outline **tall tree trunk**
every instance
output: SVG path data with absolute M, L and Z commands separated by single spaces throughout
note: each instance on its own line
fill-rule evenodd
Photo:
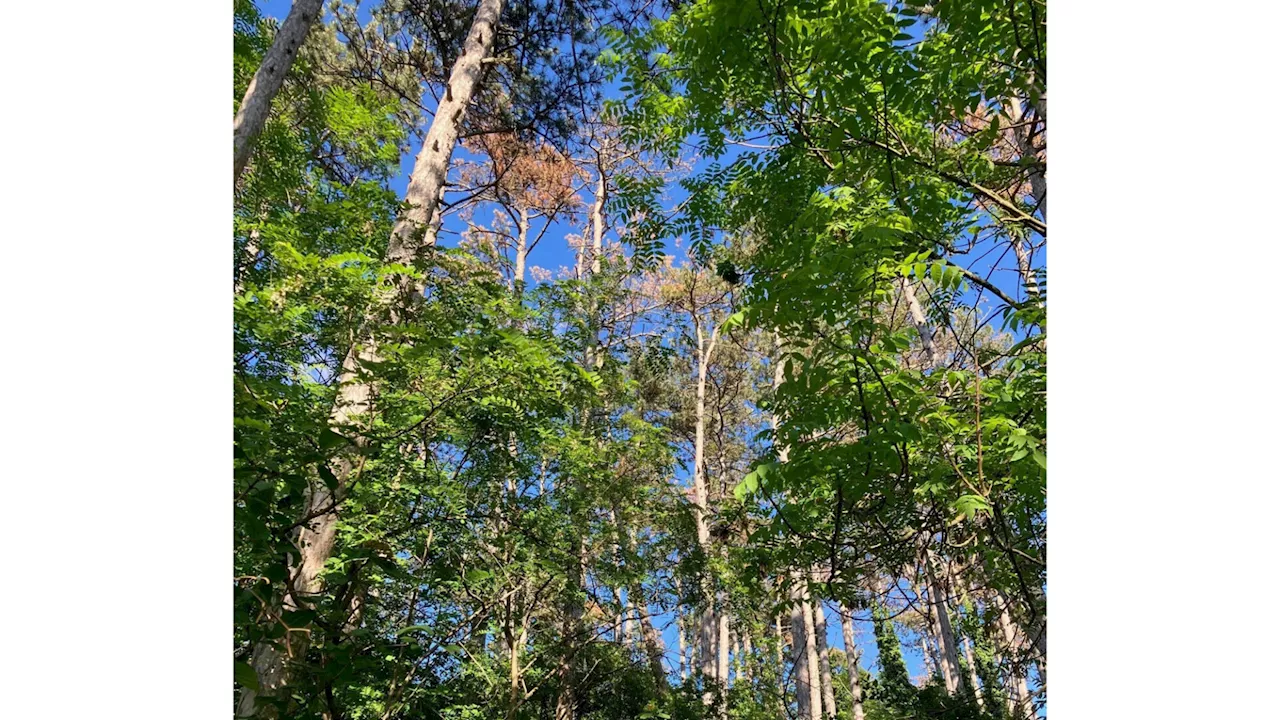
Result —
M 1018 145 L 1019 151 L 1023 157 L 1035 158 L 1036 164 L 1030 166 L 1029 181 L 1032 187 L 1032 193 L 1038 207 L 1047 221 L 1047 192 L 1046 173 L 1040 164 L 1041 160 L 1032 140 L 1034 129 L 1034 122 L 1031 126 L 1022 128 L 1015 127 L 1013 131 Z M 1006 112 L 1012 125 L 1020 124 L 1025 118 L 1021 100 L 1012 96 L 1005 100 Z M 1044 121 L 1043 104 L 1037 104 L 1035 109 L 1040 118 Z
M 237 184 L 249 159 L 254 142 L 264 127 L 269 114 L 272 101 L 277 94 L 309 31 L 321 13 L 323 0 L 296 0 L 276 35 L 260 66 L 249 84 L 233 122 L 234 166 L 233 184 Z
M 752 637 L 749 630 L 745 627 L 740 630 L 742 646 L 741 650 L 742 656 L 742 663 L 739 670 L 742 680 L 749 685 L 752 683 L 754 655 Z
M 1010 709 L 1010 716 L 1015 720 L 1019 718 L 1030 717 L 1029 706 L 1030 695 L 1026 680 L 1026 674 L 1022 669 L 1020 663 L 1016 662 L 1020 650 L 1017 633 L 1011 620 L 1007 607 L 1002 605 L 998 620 L 999 624 L 1008 652 L 1004 653 L 1007 660 L 1010 660 L 1008 676 Z
M 733 643 L 733 684 L 738 684 L 742 682 L 742 629 L 737 629 L 732 631 Z
M 591 213 L 592 233 L 592 244 L 591 265 L 593 275 L 600 273 L 603 251 L 603 237 L 604 233 L 603 222 L 604 209 L 607 193 L 607 185 L 603 167 L 598 167 L 597 180 Z
M 827 625 L 824 604 L 819 601 L 812 604 L 814 616 L 816 646 L 819 662 L 820 687 L 823 703 L 824 714 L 828 718 L 836 718 L 836 710 L 827 637 Z
M 792 612 L 791 616 L 792 650 L 799 720 L 822 720 L 822 699 L 818 669 L 819 661 L 816 646 L 816 634 L 804 578 L 798 573 L 793 573 L 791 590 Z
M 653 624 L 651 608 L 643 599 L 640 587 L 636 584 L 633 594 L 637 599 L 634 604 L 638 609 L 643 609 L 643 614 L 640 619 L 641 632 L 649 662 L 651 673 L 659 696 L 664 696 L 668 688 L 666 671 L 663 665 L 665 650 L 662 637 Z
M 582 640 L 584 609 L 578 591 L 585 586 L 585 550 L 580 538 L 574 541 L 573 556 L 576 565 L 571 580 L 573 584 L 563 607 L 562 632 L 565 648 L 561 655 L 557 669 L 559 684 L 555 714 L 555 720 L 572 720 L 576 717 L 577 699 L 577 678 L 574 665 L 577 649 Z
M 406 197 L 411 208 L 395 224 L 384 260 L 395 263 L 411 263 L 423 247 L 434 244 L 439 219 L 436 212 L 463 115 L 473 95 L 482 70 L 482 62 L 491 50 L 503 0 L 481 0 L 461 54 L 457 58 L 445 93 L 417 159 Z M 313 517 L 299 532 L 300 563 L 291 569 L 293 591 L 285 600 L 285 610 L 294 610 L 306 605 L 306 598 L 320 591 L 320 572 L 331 554 L 336 534 L 339 504 L 360 464 L 346 455 L 335 459 L 330 469 L 337 481 L 334 489 L 314 483 L 307 502 L 307 515 Z M 377 350 L 372 341 L 355 344 L 345 356 L 339 380 L 339 390 L 329 423 L 340 434 L 352 431 L 352 419 L 369 413 L 372 407 L 373 387 L 365 380 L 357 378 L 361 364 L 378 360 Z M 275 695 L 287 682 L 284 654 L 267 642 L 255 646 L 253 662 L 262 694 Z M 242 718 L 256 715 L 256 693 L 245 688 L 236 713 Z M 288 655 L 299 656 L 305 651 L 306 633 L 301 631 L 287 641 Z M 365 445 L 363 437 L 350 438 L 357 447 Z
M 941 665 L 936 646 L 929 642 L 929 637 L 935 633 L 931 631 L 929 633 L 920 635 L 918 639 L 918 648 L 922 657 L 922 662 L 925 673 L 925 677 L 921 684 L 926 684 L 932 678 L 936 678 L 941 676 Z M 931 617 L 929 620 L 931 628 L 933 623 Z
M 512 288 L 518 295 L 522 295 L 525 284 L 525 275 L 528 250 L 529 212 L 528 208 L 521 206 L 519 213 L 519 219 L 517 231 L 517 242 L 515 252 Z
M 838 604 L 837 609 L 841 618 L 842 632 L 852 700 L 852 720 L 865 720 L 865 713 L 862 703 L 862 691 L 859 673 L 859 662 L 860 654 L 857 649 L 852 620 Z
M 927 317 L 918 299 L 911 281 L 904 277 L 899 279 L 900 292 L 906 301 L 911 322 L 921 338 L 927 367 L 932 368 L 937 366 L 940 361 L 934 342 L 933 330 L 929 324 Z
M 692 667 L 692 658 L 687 655 L 689 649 L 689 645 L 686 640 L 687 630 L 684 617 L 681 613 L 677 618 L 677 623 L 681 682 L 683 682 L 687 680 Z
M 695 505 L 693 509 L 698 543 L 706 558 L 710 559 L 712 553 L 709 522 L 706 516 L 709 510 L 709 492 L 705 469 L 706 425 L 706 391 L 708 366 L 718 339 L 719 327 L 715 328 L 708 339 L 703 331 L 696 305 L 690 309 L 694 320 L 697 344 L 697 372 L 695 396 L 695 415 L 694 470 L 693 474 Z M 698 649 L 704 686 L 703 701 L 709 705 L 715 694 L 710 684 L 719 684 L 717 644 L 719 625 L 710 578 L 704 578 L 702 596 L 704 603 L 700 625 Z
M 940 662 L 943 677 L 948 693 L 955 695 L 960 687 L 961 677 L 956 642 L 945 599 L 945 595 L 937 576 L 935 557 L 931 549 L 925 548 L 925 569 L 937 638 L 940 652 Z
M 491 52 L 503 4 L 503 0 L 480 0 L 461 54 L 455 62 L 430 128 L 415 162 L 406 195 L 409 208 L 396 220 L 388 253 L 393 262 L 412 261 L 421 247 L 435 245 L 435 233 L 431 225 L 442 197 L 450 159 L 456 145 L 462 121 L 484 72 L 484 60 Z
M 966 638 L 961 638 L 961 645 L 968 671 L 968 681 L 978 708 L 980 712 L 986 713 L 985 703 L 976 668 L 976 657 L 972 649 L 970 641 Z
M 774 616 L 773 632 L 776 640 L 775 657 L 776 676 L 778 680 L 777 689 L 777 713 L 780 720 L 787 718 L 785 694 L 785 662 L 784 645 L 785 645 L 782 614 Z
M 719 614 L 719 628 L 717 674 L 717 681 L 722 691 L 728 690 L 729 684 L 730 638 L 729 615 L 722 602 Z M 723 599 L 723 592 L 720 597 Z

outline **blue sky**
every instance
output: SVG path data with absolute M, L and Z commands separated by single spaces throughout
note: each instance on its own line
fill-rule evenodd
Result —
M 1007 244 L 997 247 L 993 241 L 978 244 L 971 253 L 953 258 L 955 262 L 966 265 L 977 274 L 990 277 L 991 283 L 1013 297 L 1023 296 L 1012 252 L 1006 252 Z M 572 227 L 564 221 L 556 221 L 539 245 L 530 254 L 528 264 L 555 271 L 562 267 L 572 267 L 575 261 L 574 252 L 564 240 L 566 234 L 582 232 L 581 222 Z M 857 643 L 862 655 L 861 666 L 875 673 L 877 656 L 870 622 L 860 621 L 855 623 Z M 403 197 L 420 143 L 416 138 L 408 151 L 402 156 L 399 175 L 391 180 L 390 187 Z M 678 644 L 673 615 L 666 614 L 655 619 L 655 624 L 665 628 L 664 639 L 668 649 L 668 662 L 673 670 L 679 665 L 676 656 Z M 923 659 L 912 638 L 901 632 L 903 652 L 909 670 L 914 678 L 924 673 Z M 291 0 L 258 0 L 258 6 L 264 14 L 282 21 L 292 4 Z M 458 234 L 465 226 L 455 214 L 446 218 L 440 243 L 449 246 L 457 245 Z M 831 647 L 844 647 L 839 618 L 832 612 L 828 612 L 828 642 Z M 671 185 L 664 205 L 670 207 L 685 197 L 682 188 Z M 487 223 L 492 216 L 487 209 L 477 214 L 477 222 Z M 677 472 L 677 481 L 688 483 L 688 472 Z M 464 158 L 470 155 L 459 148 L 454 158 Z M 609 233 L 605 242 L 617 242 L 617 234 Z M 731 159 L 740 151 L 731 147 L 726 158 Z M 695 172 L 705 166 L 706 161 L 701 159 L 694 167 Z M 584 189 L 582 196 L 589 202 L 590 187 Z M 617 90 L 611 87 L 606 94 L 615 95 Z M 363 8 L 363 20 L 368 18 L 367 9 Z M 982 304 L 989 308 L 994 304 L 988 301 Z M 970 289 L 968 297 L 973 298 L 975 291 Z M 1034 264 L 1044 264 L 1037 257 Z

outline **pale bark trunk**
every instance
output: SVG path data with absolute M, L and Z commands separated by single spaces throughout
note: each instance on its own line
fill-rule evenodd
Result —
M 234 166 L 233 184 L 237 183 L 249 159 L 254 142 L 264 127 L 274 98 L 278 93 L 311 27 L 320 16 L 323 4 L 322 0 L 296 0 L 276 35 L 260 66 L 249 84 L 233 122 Z
M 941 674 L 941 666 L 936 648 L 934 645 L 929 642 L 929 638 L 923 633 L 918 639 L 918 648 L 922 657 L 922 662 L 925 672 L 925 677 L 920 685 L 927 684 L 930 678 L 936 677 Z M 931 630 L 928 635 L 932 636 L 934 634 Z M 932 628 L 932 620 L 930 617 L 930 625 Z
M 648 603 L 642 600 L 643 596 L 637 587 L 635 594 L 638 600 L 633 604 L 639 609 L 643 609 L 644 613 L 640 620 L 641 632 L 649 662 L 656 689 L 660 695 L 665 694 L 668 687 L 663 660 L 665 653 L 665 649 L 661 635 L 656 629 L 652 622 L 652 613 Z
M 606 199 L 606 184 L 603 169 L 599 168 L 591 215 L 592 225 L 592 246 L 591 265 L 593 275 L 599 274 L 601 267 L 601 262 L 603 251 L 603 212 Z
M 718 662 L 717 667 L 717 681 L 722 690 L 727 689 L 729 685 L 730 637 L 728 613 L 722 609 L 719 614 Z
M 1029 176 L 1033 198 L 1047 221 L 1047 190 L 1046 173 L 1037 166 L 1032 166 Z M 1038 154 L 1031 139 L 1034 126 L 1013 129 L 1020 153 L 1025 157 L 1033 157 L 1039 160 Z M 1012 124 L 1022 123 L 1024 116 L 1021 101 L 1015 97 L 1009 97 L 1005 102 L 1007 115 Z M 1045 118 L 1042 104 L 1038 104 L 1035 108 L 1043 121 Z
M 1030 263 L 1030 254 L 1023 239 L 1015 237 L 1011 242 L 1014 251 L 1020 277 L 1028 295 L 1033 296 L 1038 304 L 1042 304 L 1038 282 Z
M 961 644 L 966 663 L 968 667 L 968 679 L 971 690 L 972 689 L 979 711 L 985 714 L 985 702 L 976 669 L 976 659 L 972 649 L 971 644 L 967 638 L 962 638 Z
M 462 121 L 484 71 L 484 60 L 491 52 L 503 4 L 502 0 L 480 0 L 461 54 L 455 62 L 430 128 L 415 162 L 405 199 L 410 208 L 396 220 L 387 256 L 394 262 L 411 262 L 421 247 L 435 245 L 435 231 L 430 225 L 441 200 L 450 159 L 456 145 Z
M 697 371 L 695 409 L 694 478 L 695 507 L 693 508 L 698 542 L 705 555 L 709 558 L 711 554 L 710 529 L 706 515 L 708 510 L 709 496 L 705 471 L 705 460 L 706 390 L 708 366 L 718 338 L 718 327 L 713 331 L 708 341 L 705 337 L 697 317 L 697 307 L 691 309 L 694 318 L 697 344 Z M 709 585 L 704 585 L 702 594 L 705 604 L 701 618 L 698 649 L 704 686 L 703 701 L 707 704 L 712 703 L 713 693 L 708 684 L 721 682 L 718 671 L 718 658 L 716 650 L 716 637 L 719 632 L 719 622 L 714 605 L 714 596 Z
M 814 616 L 816 647 L 819 661 L 820 679 L 820 686 L 825 717 L 835 718 L 836 710 L 827 637 L 827 625 L 824 604 L 819 601 L 812 604 Z
M 785 663 L 783 622 L 781 613 L 774 618 L 774 634 L 776 639 L 775 660 L 777 675 L 779 682 L 777 692 L 777 712 L 780 719 L 787 717 L 785 695 L 785 684 L 782 680 L 785 676 Z
M 945 594 L 938 579 L 935 565 L 936 561 L 932 550 L 926 549 L 925 568 L 935 627 L 940 653 L 940 662 L 943 677 L 948 693 L 954 694 L 959 690 L 961 679 L 956 641 L 945 600 Z
M 697 648 L 698 663 L 704 689 L 703 696 L 704 704 L 711 705 L 714 695 L 712 687 L 717 681 L 717 668 L 716 639 L 718 632 L 718 624 L 714 608 L 709 597 L 701 614 L 699 625 Z
M 519 221 L 517 231 L 517 243 L 515 252 L 512 288 L 515 293 L 522 294 L 525 284 L 526 263 L 528 251 L 529 210 L 521 206 L 519 214 Z
M 821 720 L 822 701 L 819 683 L 813 681 L 817 673 L 818 660 L 815 645 L 815 634 L 812 616 L 806 598 L 803 579 L 797 574 L 793 574 L 790 595 L 792 606 L 791 614 L 792 654 L 796 687 L 798 720 Z
M 560 658 L 557 670 L 560 686 L 556 704 L 555 720 L 572 720 L 576 715 L 577 702 L 576 683 L 577 679 L 573 663 L 576 648 L 581 640 L 578 635 L 583 629 L 584 607 L 576 593 L 571 593 L 569 598 L 565 603 L 562 630 L 567 648 Z M 572 580 L 577 589 L 585 586 L 585 551 L 581 539 L 576 539 L 573 550 L 575 563 Z
M 732 633 L 733 641 L 733 685 L 742 682 L 742 634 L 741 630 L 736 630 Z
M 395 224 L 385 257 L 388 262 L 411 263 L 422 246 L 433 244 L 440 219 L 436 213 L 450 158 L 456 143 L 459 123 L 471 99 L 482 70 L 482 61 L 491 49 L 503 0 L 481 0 L 461 55 L 457 58 L 445 93 L 419 155 L 406 196 L 412 208 Z M 320 591 L 319 574 L 332 552 L 337 526 L 337 507 L 358 465 L 346 457 L 336 459 L 331 469 L 338 482 L 335 490 L 316 485 L 310 495 L 307 514 L 316 517 L 302 528 L 299 537 L 301 564 L 293 570 L 295 592 L 304 598 Z M 373 343 L 353 346 L 344 359 L 339 380 L 340 388 L 329 425 L 340 432 L 350 430 L 351 420 L 371 410 L 372 388 L 367 381 L 356 379 L 360 363 L 379 359 Z M 273 694 L 286 683 L 282 654 L 262 644 L 255 648 L 254 660 L 263 694 Z M 237 713 L 244 718 L 256 713 L 255 693 L 245 689 Z M 299 599 L 292 596 L 286 599 L 286 609 L 299 606 Z M 417 228 L 425 228 L 429 237 L 417 233 Z M 352 440 L 361 445 L 364 439 L 357 437 Z M 299 640 L 305 647 L 305 632 Z M 297 654 L 292 644 L 289 653 Z M 262 682 L 264 674 L 271 682 Z
M 1027 684 L 1025 673 L 1021 671 L 1017 664 L 1010 664 L 1008 682 L 1009 682 L 1010 714 L 1014 720 L 1029 715 L 1028 708 L 1030 695 Z M 998 621 L 1001 631 L 1009 651 L 1006 657 L 1018 655 L 1019 646 L 1017 634 L 1009 615 L 1007 608 L 1002 606 Z
M 852 720 L 865 720 L 865 713 L 862 703 L 862 692 L 859 673 L 859 662 L 860 654 L 857 650 L 852 619 L 844 612 L 843 608 L 837 607 L 841 617 L 842 632 L 852 700 Z
M 678 641 L 679 645 L 680 674 L 682 683 L 687 680 L 692 666 L 692 658 L 687 655 L 689 648 L 686 639 L 687 630 L 685 621 L 683 615 L 677 618 Z
M 632 612 L 632 604 L 628 593 L 625 597 L 620 590 L 618 596 L 622 598 L 620 615 L 618 624 L 620 636 L 619 640 L 625 647 L 630 648 L 635 644 L 634 640 L 635 636 L 633 629 Z
M 754 656 L 752 638 L 750 633 L 744 629 L 741 631 L 742 649 L 742 662 L 740 671 L 742 680 L 749 685 L 752 681 L 753 667 L 752 667 Z
M 911 321 L 921 338 L 927 364 L 930 368 L 935 367 L 940 363 L 934 343 L 933 331 L 925 313 L 919 302 L 912 283 L 907 277 L 899 278 L 899 284 L 902 295 L 906 301 Z

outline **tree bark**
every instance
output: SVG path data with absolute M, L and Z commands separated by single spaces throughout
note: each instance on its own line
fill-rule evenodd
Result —
M 719 615 L 719 629 L 717 675 L 717 681 L 722 691 L 726 690 L 729 686 L 730 672 L 729 666 L 730 658 L 730 640 L 729 617 L 727 610 L 723 609 L 723 603 Z
M 661 696 L 665 695 L 668 688 L 665 669 L 663 665 L 663 659 L 665 655 L 665 649 L 661 635 L 656 629 L 651 619 L 652 613 L 648 603 L 642 600 L 643 596 L 637 586 L 635 594 L 637 600 L 634 605 L 638 608 L 643 608 L 644 612 L 640 620 L 641 631 L 652 674 L 657 692 Z
M 798 716 L 799 720 L 822 720 L 822 700 L 820 680 L 816 682 L 819 671 L 814 622 L 803 577 L 793 571 L 790 595 L 792 603 L 791 619 L 793 664 L 796 687 Z
M 1046 173 L 1039 164 L 1041 160 L 1032 140 L 1034 124 L 1025 128 L 1014 127 L 1013 131 L 1021 156 L 1034 158 L 1038 163 L 1030 166 L 1029 181 L 1032 187 L 1032 193 L 1038 207 L 1047 221 L 1047 190 Z M 1025 119 L 1021 101 L 1016 96 L 1005 99 L 1006 112 L 1012 125 L 1017 125 Z M 1042 104 L 1037 104 L 1035 109 L 1041 120 L 1047 122 L 1044 117 Z
M 1029 716 L 1029 701 L 1030 695 L 1026 680 L 1026 674 L 1021 669 L 1017 662 L 1010 662 L 1008 676 L 1009 690 L 1010 716 L 1015 720 Z M 1017 634 L 1009 615 L 1008 608 L 1002 605 L 998 621 L 1008 651 L 1005 655 L 1007 660 L 1015 660 L 1019 650 L 1019 646 Z
M 776 673 L 778 680 L 777 703 L 776 709 L 780 720 L 787 717 L 785 695 L 785 685 L 783 681 L 785 677 L 785 663 L 784 644 L 785 646 L 782 615 L 780 614 L 774 617 L 774 633 L 776 641 L 775 655 Z
M 935 569 L 936 559 L 931 549 L 926 548 L 925 557 L 925 567 L 928 590 L 933 611 L 934 622 L 940 653 L 939 659 L 943 677 L 948 693 L 955 695 L 959 690 L 961 677 L 956 642 L 942 588 Z
M 265 125 L 273 99 L 278 93 L 309 31 L 321 14 L 323 0 L 296 0 L 276 35 L 260 66 L 249 84 L 233 122 L 234 168 L 233 184 L 238 183 L 251 154 L 253 144 Z
M 384 260 L 394 263 L 411 263 L 422 247 L 434 244 L 439 218 L 436 212 L 461 119 L 473 95 L 482 69 L 482 62 L 491 50 L 503 0 L 481 0 L 463 49 L 454 64 L 450 80 L 416 163 L 406 196 L 411 208 L 394 226 Z M 300 563 L 291 569 L 293 591 L 285 600 L 286 611 L 304 606 L 306 598 L 320 591 L 320 572 L 332 552 L 338 522 L 338 506 L 360 464 L 346 456 L 335 459 L 330 469 L 337 480 L 335 489 L 314 484 L 306 507 L 313 520 L 302 527 L 299 536 Z M 367 414 L 372 408 L 373 387 L 357 375 L 361 363 L 378 360 L 376 345 L 370 341 L 354 345 L 345 356 L 339 380 L 339 391 L 329 423 L 339 434 L 350 431 L 353 418 Z M 253 666 L 258 670 L 261 694 L 275 694 L 287 683 L 283 653 L 262 642 L 254 650 Z M 237 712 L 241 718 L 256 715 L 256 694 L 245 688 Z M 289 654 L 297 657 L 305 646 L 306 633 L 298 633 L 297 642 L 288 642 Z M 363 437 L 351 438 L 356 446 L 364 445 Z
M 845 613 L 843 609 L 837 606 L 841 618 L 842 632 L 852 700 L 852 720 L 865 720 L 865 713 L 862 703 L 862 692 L 859 673 L 859 662 L 860 654 L 857 650 L 852 619 Z
M 827 639 L 827 625 L 824 604 L 820 601 L 812 604 L 814 616 L 815 635 L 819 666 L 820 687 L 823 703 L 824 714 L 828 718 L 836 718 L 836 710 L 828 644 Z
M 687 655 L 689 648 L 686 639 L 687 630 L 685 621 L 683 615 L 677 617 L 678 642 L 681 682 L 687 681 L 692 664 L 692 658 Z
M 693 475 L 695 502 L 693 510 L 699 546 L 707 559 L 711 557 L 710 527 L 707 518 L 709 493 L 705 470 L 706 418 L 706 391 L 708 366 L 718 339 L 719 327 L 715 328 L 708 339 L 703 331 L 696 305 L 690 309 L 695 325 L 697 359 L 695 399 L 695 415 L 694 470 Z M 703 597 L 705 605 L 701 616 L 698 649 L 704 686 L 703 702 L 711 705 L 714 693 L 707 683 L 722 683 L 718 669 L 717 638 L 719 627 L 710 580 L 704 578 Z
M 410 208 L 396 220 L 387 257 L 393 262 L 412 262 L 420 248 L 435 245 L 435 233 L 430 224 L 439 206 L 450 160 L 458 139 L 461 123 L 484 72 L 484 60 L 491 52 L 503 4 L 502 0 L 480 0 L 461 54 L 455 62 L 430 128 L 415 162 L 405 199 Z
M 968 681 L 973 693 L 978 708 L 981 713 L 985 713 L 985 703 L 976 668 L 976 658 L 968 638 L 962 638 L 961 644 L 966 663 L 968 667 Z
M 908 278 L 904 277 L 899 279 L 900 290 L 907 304 L 910 319 L 921 338 L 927 366 L 931 368 L 938 366 L 940 360 L 934 344 L 933 331 L 919 302 L 912 283 Z
M 521 207 L 519 211 L 519 221 L 517 231 L 517 243 L 515 252 L 512 288 L 518 295 L 522 295 L 525 284 L 525 276 L 528 248 L 529 212 L 527 207 Z

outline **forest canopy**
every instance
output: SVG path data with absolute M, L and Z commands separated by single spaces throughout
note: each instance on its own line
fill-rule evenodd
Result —
M 1046 4 L 1041 0 L 364 0 L 234 1 L 234 127 L 234 656 L 236 717 L 362 719 L 1028 720 L 1047 716 L 1046 466 L 1047 278 Z

